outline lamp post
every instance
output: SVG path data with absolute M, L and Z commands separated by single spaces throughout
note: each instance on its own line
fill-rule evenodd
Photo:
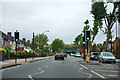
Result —
M 35 50 L 34 45 L 34 38 L 35 36 L 33 31 L 33 60 L 34 58 L 34 48 Z M 44 32 L 49 32 L 49 30 L 44 31 L 42 34 L 46 33 Z

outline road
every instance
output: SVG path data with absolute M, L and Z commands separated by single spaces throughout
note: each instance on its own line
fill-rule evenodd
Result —
M 54 58 L 47 59 L 38 61 L 25 64 L 16 66 L 15 67 L 11 67 L 3 69 L 2 72 L 3 73 L 2 76 L 4 78 L 8 78 L 6 79 L 13 78 L 18 79 L 18 78 L 22 79 L 20 78 L 27 80 L 25 79 L 32 80 L 41 79 L 39 80 L 46 78 L 58 79 L 58 78 L 63 80 L 64 79 L 70 78 L 71 79 L 80 79 L 78 78 L 83 79 L 91 79 L 95 78 L 94 79 L 98 78 L 100 79 L 113 78 L 110 80 L 113 80 L 115 77 L 115 80 L 117 80 L 118 77 L 120 77 L 119 74 L 120 76 L 120 71 L 118 71 L 118 63 L 116 64 L 102 63 L 98 63 L 98 61 L 93 61 L 91 62 L 95 64 L 88 64 L 85 62 L 80 58 L 76 58 L 72 56 L 67 56 L 69 57 L 64 59 L 66 60 L 54 60 Z

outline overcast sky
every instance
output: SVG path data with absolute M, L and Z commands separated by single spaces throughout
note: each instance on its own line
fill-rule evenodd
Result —
M 51 0 L 51 2 L 47 0 L 44 1 L 42 0 L 39 2 L 27 2 L 29 1 L 23 2 L 3 2 L 0 7 L 1 9 L 2 7 L 2 31 L 6 33 L 11 31 L 13 36 L 16 29 L 20 32 L 20 38 L 24 38 L 24 36 L 27 40 L 31 40 L 32 38 L 32 34 L 34 31 L 35 35 L 40 34 L 47 30 L 49 30 L 49 33 L 44 33 L 48 36 L 49 40 L 49 44 L 50 43 L 56 38 L 59 38 L 63 40 L 66 43 L 73 43 L 74 40 L 76 36 L 80 34 L 83 28 L 85 20 L 88 19 L 89 19 L 91 28 L 92 26 L 92 21 L 93 19 L 91 13 L 90 15 L 91 5 L 92 4 L 90 0 L 69 0 L 71 1 L 66 0 L 62 1 L 58 0 L 58 2 L 54 1 L 56 0 Z M 96 44 L 97 43 L 101 43 L 106 39 L 104 34 L 100 31 L 95 39 Z M 1 14 L 0 16 L 1 18 Z M 114 31 L 114 28 L 113 29 Z

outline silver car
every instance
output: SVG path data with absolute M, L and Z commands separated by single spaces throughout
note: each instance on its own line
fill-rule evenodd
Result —
M 106 62 L 114 62 L 114 65 L 116 63 L 116 59 L 112 53 L 110 52 L 101 52 L 99 56 L 99 62 L 103 62 L 101 63 Z

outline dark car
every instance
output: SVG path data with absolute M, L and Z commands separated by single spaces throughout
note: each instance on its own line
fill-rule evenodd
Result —
M 56 53 L 55 56 L 55 60 L 60 59 L 64 60 L 64 54 L 62 53 Z
M 93 60 L 98 60 L 99 58 L 99 53 L 97 52 L 91 52 L 90 55 L 90 59 Z
M 67 57 L 67 53 L 63 53 L 64 57 L 68 58 Z

